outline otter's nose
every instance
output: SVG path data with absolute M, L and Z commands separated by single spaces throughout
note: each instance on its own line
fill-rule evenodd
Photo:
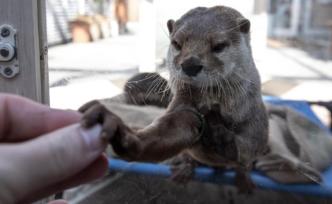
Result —
M 181 67 L 183 71 L 186 75 L 191 76 L 189 77 L 195 76 L 202 70 L 203 66 L 198 58 L 194 57 L 191 57 L 187 59 L 182 63 L 181 62 Z

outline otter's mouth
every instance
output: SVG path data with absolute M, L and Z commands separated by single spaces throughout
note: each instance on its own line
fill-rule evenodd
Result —
M 185 83 L 194 83 L 192 82 L 197 81 L 197 76 L 194 77 L 186 75 L 186 74 L 181 73 L 179 76 L 179 80 Z
M 200 77 L 194 76 L 196 77 L 191 77 L 186 75 L 182 75 L 179 79 L 180 82 L 185 84 L 190 85 L 199 86 L 201 83 L 201 79 L 198 78 Z

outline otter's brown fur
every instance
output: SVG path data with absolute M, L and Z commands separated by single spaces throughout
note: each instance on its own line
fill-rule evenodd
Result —
M 268 128 L 267 118 L 260 91 L 260 79 L 251 55 L 250 38 L 249 33 L 250 23 L 239 12 L 227 7 L 218 6 L 210 8 L 197 8 L 190 11 L 175 22 L 170 20 L 168 24 L 172 45 L 169 49 L 167 61 L 170 72 L 170 85 L 175 96 L 168 109 L 171 109 L 183 104 L 193 107 L 204 114 L 209 127 L 207 131 L 195 145 L 187 150 L 190 155 L 202 163 L 217 166 L 232 166 L 238 169 L 249 169 L 253 160 L 266 151 Z M 202 66 L 201 71 L 194 76 L 191 72 L 189 77 L 184 69 L 189 60 L 190 66 Z
M 195 8 L 183 16 L 177 21 L 170 20 L 167 25 L 170 32 L 171 43 L 167 58 L 167 62 L 170 73 L 169 83 L 174 96 L 164 115 L 142 130 L 133 130 L 128 127 L 114 114 L 110 112 L 99 103 L 92 102 L 82 107 L 80 111 L 85 112 L 83 119 L 83 124 L 88 127 L 97 122 L 103 123 L 104 135 L 109 135 L 111 144 L 119 155 L 130 160 L 161 161 L 184 151 L 196 160 L 204 164 L 213 166 L 232 167 L 236 169 L 239 180 L 248 180 L 247 173 L 251 168 L 253 161 L 266 151 L 268 128 L 268 122 L 260 91 L 260 79 L 251 54 L 249 30 L 251 24 L 240 13 L 231 8 L 220 6 L 209 8 Z M 203 124 L 202 118 L 207 123 L 205 128 Z M 250 182 L 245 188 L 251 188 Z

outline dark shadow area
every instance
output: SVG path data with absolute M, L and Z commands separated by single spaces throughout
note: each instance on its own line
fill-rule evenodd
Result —
M 331 199 L 306 196 L 267 190 L 255 190 L 253 195 L 239 195 L 234 187 L 226 185 L 219 185 L 196 182 L 191 182 L 186 185 L 177 184 L 169 180 L 155 177 L 147 176 L 130 175 L 124 174 L 110 184 L 95 193 L 79 203 L 82 204 L 89 204 L 91 203 L 98 204 L 108 203 L 117 204 L 129 203 L 142 204 L 218 204 L 222 203 L 229 204 L 240 204 L 244 203 L 249 204 L 274 204 L 289 203 L 298 204 L 309 203 L 313 204 L 332 203 Z

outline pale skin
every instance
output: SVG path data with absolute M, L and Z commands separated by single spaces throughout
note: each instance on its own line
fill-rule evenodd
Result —
M 94 180 L 103 176 L 107 170 L 107 159 L 103 153 L 107 145 L 100 137 L 100 127 L 96 126 L 88 130 L 81 128 L 77 122 L 81 119 L 81 115 L 74 111 L 68 111 L 52 109 L 22 97 L 6 94 L 0 94 L 0 203 L 28 203 L 63 190 L 72 187 Z M 63 201 L 57 201 L 57 203 L 66 203 Z

